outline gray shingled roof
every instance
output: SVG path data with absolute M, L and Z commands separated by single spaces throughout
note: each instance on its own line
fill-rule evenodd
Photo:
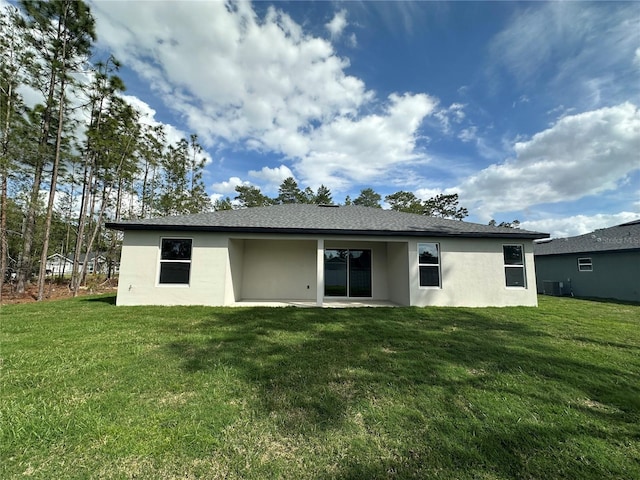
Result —
M 484 225 L 359 206 L 323 206 L 303 204 L 288 204 L 265 207 L 260 207 L 181 216 L 174 216 L 106 223 L 107 228 L 122 230 L 163 230 L 260 233 L 289 233 L 390 236 L 406 235 L 415 236 L 446 236 L 524 238 L 532 239 L 547 238 L 548 234 L 517 229 Z
M 598 230 L 587 234 L 572 237 L 555 239 L 540 242 L 534 244 L 534 251 L 535 255 L 555 255 L 575 253 L 584 253 L 629 250 L 640 250 L 640 220 L 634 221 L 612 227 Z

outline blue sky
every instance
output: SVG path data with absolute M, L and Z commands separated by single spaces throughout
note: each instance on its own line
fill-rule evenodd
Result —
M 252 183 L 271 196 L 285 177 L 294 176 L 301 187 L 327 185 L 338 203 L 370 186 L 383 196 L 404 189 L 426 198 L 442 192 L 459 194 L 461 203 L 470 209 L 469 221 L 520 220 L 525 228 L 550 232 L 555 236 L 572 235 L 640 218 L 640 3 L 528 2 L 264 2 L 92 1 L 101 51 L 113 53 L 124 64 L 121 74 L 128 87 L 127 98 L 145 112 L 145 122 L 166 124 L 172 138 L 196 132 L 207 151 L 206 185 L 211 196 L 234 196 L 235 185 Z

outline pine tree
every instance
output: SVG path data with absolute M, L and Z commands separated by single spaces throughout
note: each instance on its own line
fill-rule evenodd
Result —
M 156 199 L 158 187 L 158 175 L 166 141 L 166 134 L 162 125 L 152 127 L 150 126 L 142 126 L 143 131 L 138 151 L 138 154 L 141 161 L 142 177 L 142 182 L 138 194 L 141 202 L 140 213 L 140 218 L 147 218 L 155 214 L 156 210 Z
M 119 62 L 110 56 L 106 62 L 97 62 L 94 72 L 94 78 L 88 90 L 90 115 L 83 151 L 83 178 L 75 248 L 73 262 L 71 288 L 76 293 L 83 279 L 79 269 L 81 252 L 86 250 L 88 241 L 85 232 L 87 228 L 87 223 L 92 218 L 99 186 L 100 168 L 105 164 L 103 157 L 116 147 L 111 143 L 122 140 L 113 136 L 114 120 L 109 118 L 114 112 L 118 105 L 122 106 L 122 101 L 118 95 L 125 87 L 121 79 L 115 74 L 119 67 Z
M 391 209 L 398 211 L 436 217 L 461 220 L 468 215 L 468 210 L 464 207 L 458 207 L 458 194 L 440 194 L 423 201 L 422 201 L 411 192 L 400 191 L 385 197 L 385 201 L 391 205 Z
M 377 208 L 381 208 L 380 202 L 382 197 L 371 188 L 361 189 L 360 195 L 353 201 L 354 205 L 364 206 L 368 207 Z
M 140 133 L 139 113 L 118 96 L 110 98 L 107 110 L 102 117 L 103 125 L 98 136 L 94 137 L 94 147 L 99 149 L 100 154 L 96 156 L 96 174 L 91 205 L 87 218 L 91 222 L 86 241 L 85 256 L 83 265 L 87 265 L 89 254 L 97 240 L 101 229 L 106 210 L 111 204 L 114 190 L 118 191 L 126 184 L 132 184 L 132 176 L 136 174 L 137 159 L 135 154 Z M 74 295 L 77 295 L 79 285 L 85 282 L 87 268 L 83 268 L 80 280 L 73 282 Z M 81 238 L 75 251 L 79 251 L 82 239 Z M 121 198 L 120 193 L 116 197 Z
M 299 188 L 297 183 L 293 177 L 287 177 L 282 183 L 279 188 L 279 194 L 277 198 L 276 197 L 276 202 L 280 204 L 286 204 L 305 203 L 305 197 L 303 193 Z
M 313 203 L 318 204 L 323 204 L 328 205 L 333 203 L 332 195 L 330 189 L 326 187 L 323 183 L 318 189 L 316 193 L 313 198 Z
M 273 205 L 274 201 L 268 197 L 262 194 L 262 193 L 258 187 L 246 185 L 238 185 L 235 189 L 238 194 L 234 199 L 238 201 L 241 208 L 260 207 Z
M 21 25 L 19 14 L 15 7 L 8 6 L 0 10 L 0 180 L 0 301 L 2 297 L 3 284 L 8 266 L 9 246 L 7 229 L 9 204 L 8 199 L 8 184 L 9 176 L 14 173 L 16 167 L 13 158 L 17 156 L 17 141 L 19 137 L 13 132 L 23 123 L 21 114 L 23 110 L 22 99 L 18 92 L 18 87 L 25 82 L 26 68 L 28 57 L 27 53 L 25 32 Z
M 400 191 L 385 197 L 385 201 L 390 205 L 391 210 L 393 210 L 408 213 L 422 214 L 424 209 L 421 201 L 412 192 Z
M 189 199 L 187 209 L 187 213 L 199 213 L 212 211 L 213 207 L 210 197 L 206 194 L 206 190 L 203 181 L 203 174 L 206 163 L 204 157 L 201 157 L 203 150 L 198 141 L 197 135 L 193 134 L 189 138 L 190 162 L 190 170 L 188 174 L 190 178 Z
M 229 197 L 226 197 L 215 200 L 213 204 L 213 210 L 215 211 L 219 211 L 232 210 L 233 206 L 230 198 Z
M 424 211 L 423 211 L 422 215 L 461 220 L 468 216 L 468 210 L 463 207 L 459 207 L 458 203 L 459 201 L 458 194 L 452 194 L 446 195 L 442 193 L 423 202 Z
M 42 298 L 44 286 L 45 266 L 53 212 L 53 205 L 57 184 L 57 178 L 64 143 L 63 136 L 68 123 L 67 90 L 75 84 L 70 72 L 77 71 L 88 58 L 95 36 L 95 22 L 87 5 L 83 1 L 65 0 L 47 2 L 41 1 L 22 1 L 21 5 L 26 17 L 27 38 L 31 47 L 35 53 L 35 59 L 30 65 L 31 86 L 41 91 L 44 99 L 39 153 L 43 157 L 36 165 L 33 186 L 27 218 L 18 285 L 18 289 L 24 291 L 24 286 L 31 263 L 31 254 L 35 223 L 35 203 L 40 190 L 45 163 L 51 164 L 51 174 L 40 271 L 38 299 Z

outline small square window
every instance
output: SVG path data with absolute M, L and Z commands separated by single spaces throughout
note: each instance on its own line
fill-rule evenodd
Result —
M 578 270 L 581 272 L 588 272 L 593 271 L 593 267 L 592 260 L 591 258 L 578 258 Z
M 503 250 L 504 261 L 505 265 L 517 265 L 519 266 L 524 264 L 523 258 L 522 247 L 521 245 L 504 245 Z
M 510 268 L 506 267 L 505 270 L 506 286 L 511 287 L 524 287 L 525 285 L 524 270 L 521 268 Z

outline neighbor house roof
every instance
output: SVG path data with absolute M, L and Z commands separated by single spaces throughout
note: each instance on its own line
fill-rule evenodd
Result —
M 460 221 L 425 216 L 375 208 L 350 205 L 346 206 L 298 204 L 287 204 L 265 207 L 259 207 L 181 216 L 174 216 L 106 223 L 106 227 L 121 230 L 201 231 L 215 232 L 325 234 L 381 236 L 440 236 L 522 238 L 532 239 L 547 238 L 548 234 L 504 227 L 497 227 Z
M 575 253 L 585 253 L 615 251 L 630 250 L 640 250 L 640 220 L 637 220 L 608 228 L 596 230 L 590 233 L 578 236 L 554 239 L 535 243 L 534 248 L 535 255 L 557 255 Z

